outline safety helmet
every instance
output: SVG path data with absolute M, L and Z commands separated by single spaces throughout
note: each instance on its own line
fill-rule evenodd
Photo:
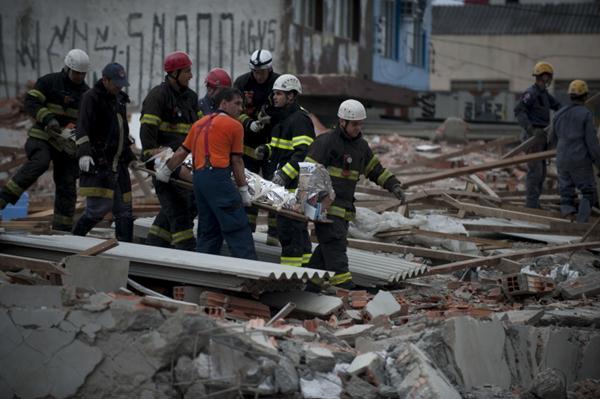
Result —
M 337 116 L 342 119 L 352 121 L 358 121 L 362 120 L 367 119 L 366 110 L 362 103 L 353 99 L 349 99 L 342 102 L 339 107 L 338 111 Z
M 77 72 L 86 73 L 90 70 L 90 60 L 88 54 L 84 51 L 80 49 L 71 49 L 67 54 L 64 60 L 65 66 Z
M 224 69 L 220 68 L 212 68 L 209 72 L 205 79 L 205 85 L 209 87 L 231 87 L 232 81 L 230 76 Z
M 554 74 L 554 71 L 552 65 L 546 62 L 543 61 L 541 62 L 536 63 L 533 69 L 533 76 L 537 76 L 541 75 L 545 73 L 552 75 Z
M 569 85 L 568 90 L 568 94 L 574 96 L 581 96 L 587 94 L 589 91 L 588 86 L 586 82 L 582 80 L 573 80 Z
M 287 91 L 286 92 L 294 90 L 300 94 L 302 93 L 302 88 L 301 84 L 299 80 L 296 76 L 289 74 L 283 74 L 276 79 L 273 85 L 273 90 Z
M 259 49 L 254 51 L 251 56 L 249 61 L 250 69 L 255 70 L 268 69 L 272 69 L 272 55 L 270 51 L 263 49 Z
M 192 65 L 192 60 L 186 52 L 180 51 L 176 51 L 167 55 L 164 61 L 164 71 L 168 73 L 187 68 Z

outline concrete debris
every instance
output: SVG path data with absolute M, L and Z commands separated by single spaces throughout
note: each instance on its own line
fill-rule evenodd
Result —
M 327 316 L 333 313 L 342 307 L 343 303 L 341 299 L 335 297 L 304 291 L 292 291 L 290 292 L 281 292 L 264 294 L 261 298 L 262 302 L 270 306 L 277 308 L 281 308 L 289 302 L 296 304 L 295 311 L 301 312 L 310 315 L 323 316 Z
M 67 286 L 71 286 L 93 290 L 97 292 L 117 292 L 119 288 L 127 286 L 127 282 L 129 267 L 129 261 L 124 259 L 113 259 L 90 256 L 70 256 L 65 258 L 65 267 L 68 274 L 63 277 L 63 284 Z
M 380 290 L 374 298 L 367 305 L 365 309 L 366 314 L 372 319 L 376 318 L 377 316 L 384 315 L 391 317 L 395 316 L 401 313 L 402 309 L 401 305 L 400 305 L 392 294 L 386 291 Z
M 554 399 L 559 399 L 567 397 L 565 375 L 554 369 L 547 369 L 542 371 L 537 375 L 532 383 L 532 386 L 527 390 L 523 396 L 525 398 Z
M 332 352 L 328 349 L 323 347 L 313 346 L 309 346 L 307 350 L 305 355 L 306 359 L 306 364 L 313 370 L 326 373 L 332 371 L 335 366 L 335 359 Z
M 379 354 L 373 352 L 369 352 L 360 355 L 355 358 L 350 365 L 347 370 L 348 373 L 353 374 L 359 374 L 368 369 L 375 368 L 377 363 L 381 363 L 382 360 Z
M 345 340 L 352 344 L 356 338 L 367 333 L 368 331 L 372 330 L 375 326 L 371 324 L 365 324 L 361 325 L 355 325 L 351 327 L 337 331 L 334 334 L 335 337 L 340 339 Z
M 594 296 L 600 294 L 600 272 L 596 272 L 574 279 L 565 281 L 559 285 L 560 292 L 563 297 L 569 299 Z
M 502 285 L 507 295 L 532 295 L 550 293 L 556 288 L 554 280 L 552 278 L 521 273 L 506 275 L 502 277 Z

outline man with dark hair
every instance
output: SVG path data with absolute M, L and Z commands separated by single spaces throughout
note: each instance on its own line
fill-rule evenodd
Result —
M 571 104 L 562 108 L 554 117 L 552 133 L 550 137 L 550 146 L 556 146 L 556 162 L 558 174 L 561 211 L 562 216 L 567 217 L 575 216 L 578 223 L 587 223 L 591 214 L 591 208 L 598 202 L 593 166 L 600 167 L 600 146 L 593 120 L 592 113 L 584 106 L 589 92 L 586 82 L 581 80 L 574 80 L 569 84 L 568 93 L 571 99 Z M 582 197 L 577 208 L 576 204 L 576 189 L 580 190 Z
M 75 143 L 71 127 L 75 127 L 78 115 L 81 98 L 89 88 L 85 81 L 86 75 L 90 68 L 89 56 L 81 49 L 72 49 L 67 54 L 64 61 L 65 66 L 62 71 L 45 75 L 38 79 L 33 89 L 29 90 L 25 98 L 25 111 L 35 120 L 35 124 L 29 129 L 25 149 L 27 161 L 7 183 L 0 193 L 0 209 L 4 209 L 8 203 L 15 204 L 23 193 L 53 164 L 53 178 L 55 185 L 54 211 L 52 225 L 54 230 L 71 231 L 76 202 L 77 161 L 75 157 Z
M 244 208 L 251 205 L 251 199 L 246 181 L 242 157 L 243 151 L 243 127 L 237 119 L 242 109 L 241 93 L 237 89 L 225 88 L 216 95 L 215 100 L 218 105 L 218 111 L 202 118 L 193 125 L 183 144 L 179 147 L 173 157 L 161 168 L 157 171 L 156 177 L 159 181 L 167 182 L 173 172 L 184 160 L 192 152 L 194 170 L 193 177 L 194 191 L 198 213 L 198 231 L 197 252 L 219 254 L 224 238 L 233 257 L 256 259 L 253 237 Z M 232 172 L 235 182 L 235 186 L 231 178 Z
M 129 163 L 136 159 L 130 147 L 129 130 L 127 120 L 126 108 L 129 98 L 121 89 L 129 86 L 124 67 L 117 63 L 110 63 L 102 70 L 102 78 L 83 97 L 77 125 L 77 153 L 81 172 L 80 183 L 80 194 L 87 197 L 85 210 L 72 231 L 74 235 L 85 236 L 111 210 L 115 221 L 115 236 L 120 241 L 132 242 L 133 238 L 133 222 L 131 184 L 128 168 Z

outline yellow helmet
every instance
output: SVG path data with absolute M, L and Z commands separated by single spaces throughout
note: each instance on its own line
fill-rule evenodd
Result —
M 546 62 L 543 61 L 541 62 L 536 63 L 533 69 L 533 76 L 537 76 L 541 75 L 545 73 L 552 75 L 554 74 L 554 71 L 552 65 Z
M 582 80 L 573 80 L 569 85 L 568 89 L 568 93 L 569 95 L 580 96 L 587 94 L 589 91 L 588 86 L 586 82 Z

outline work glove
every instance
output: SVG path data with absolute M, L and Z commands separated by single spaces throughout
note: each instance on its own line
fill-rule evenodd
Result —
M 289 183 L 290 179 L 281 171 L 276 171 L 271 181 L 273 183 L 284 187 Z
M 158 169 L 155 176 L 157 180 L 161 182 L 168 183 L 170 179 L 171 173 L 172 175 L 172 170 L 168 167 L 166 163 Z
M 87 155 L 85 155 L 79 158 L 79 169 L 83 172 L 89 172 L 92 166 L 96 165 L 95 164 L 92 157 Z
M 247 184 L 238 188 L 240 195 L 241 195 L 242 203 L 245 207 L 249 207 L 252 205 L 252 201 Z
M 268 157 L 269 150 L 267 146 L 265 145 L 259 145 L 254 151 L 255 158 L 258 160 L 263 160 Z
M 46 129 L 55 131 L 56 132 L 60 132 L 61 130 L 59 122 L 54 118 L 52 118 L 46 125 Z
M 257 133 L 261 131 L 264 127 L 264 126 L 260 121 L 256 120 L 254 121 L 252 121 L 250 125 L 250 130 L 255 133 Z
M 397 199 L 401 201 L 401 204 L 404 204 L 406 202 L 406 198 L 403 190 L 400 184 L 395 184 L 390 190 L 390 191 Z

